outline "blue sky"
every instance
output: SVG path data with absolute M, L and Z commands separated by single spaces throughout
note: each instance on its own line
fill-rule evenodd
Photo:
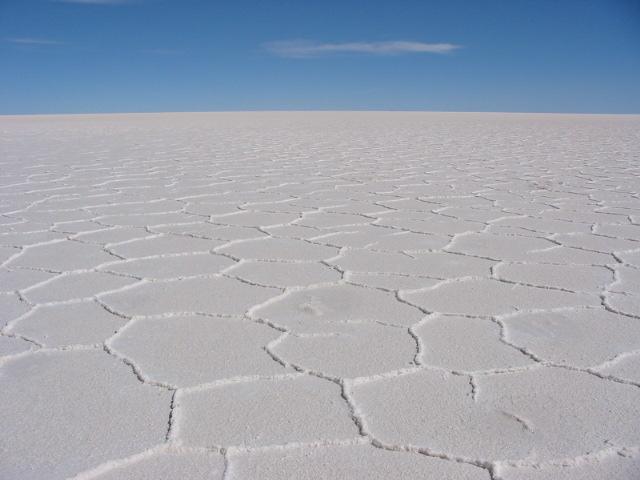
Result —
M 399 110 L 640 113 L 640 0 L 450 0 L 444 1 L 316 0 L 0 0 L 0 114 L 244 110 Z

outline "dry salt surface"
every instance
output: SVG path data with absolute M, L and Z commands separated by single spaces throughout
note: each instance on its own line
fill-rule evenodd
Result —
M 631 480 L 640 478 L 640 117 L 614 116 L 320 112 L 21 117 L 0 117 L 0 478 L 4 480 L 54 479 L 224 479 Z

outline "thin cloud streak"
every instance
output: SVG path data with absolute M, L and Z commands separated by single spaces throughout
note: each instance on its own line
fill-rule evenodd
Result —
M 62 45 L 65 43 L 59 41 L 48 39 L 37 38 L 27 37 L 15 37 L 13 38 L 5 38 L 6 41 L 14 44 L 25 45 Z
M 322 43 L 300 40 L 294 41 L 280 41 L 265 43 L 264 48 L 269 52 L 278 56 L 292 58 L 305 58 L 344 53 L 359 53 L 373 55 L 393 55 L 415 53 L 447 54 L 462 47 L 449 43 L 429 43 L 410 41 L 353 42 L 343 43 Z
M 159 55 L 181 55 L 185 53 L 184 50 L 177 49 L 163 48 L 154 48 L 150 49 L 143 49 L 138 51 L 141 53 Z
M 90 5 L 118 5 L 122 4 L 131 3 L 131 0 L 51 0 L 58 3 L 70 3 Z

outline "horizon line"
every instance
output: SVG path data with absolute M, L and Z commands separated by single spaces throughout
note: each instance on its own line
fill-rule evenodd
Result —
M 147 115 L 197 114 L 246 113 L 426 113 L 449 114 L 483 114 L 528 115 L 579 115 L 602 116 L 640 116 L 640 112 L 593 112 L 571 111 L 509 111 L 487 110 L 430 110 L 408 109 L 264 109 L 248 109 L 228 110 L 186 110 L 146 111 L 98 112 L 66 112 L 44 113 L 0 113 L 0 118 L 13 117 L 42 117 L 65 116 L 111 116 L 134 115 L 138 116 Z

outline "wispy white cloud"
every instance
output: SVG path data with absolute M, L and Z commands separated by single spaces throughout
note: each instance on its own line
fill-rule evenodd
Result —
M 10 38 L 6 38 L 5 41 L 16 44 L 23 45 L 62 45 L 65 43 L 59 41 L 48 39 L 28 37 L 14 37 Z
M 73 3 L 77 4 L 96 5 L 115 5 L 128 3 L 132 3 L 131 0 L 51 0 L 58 3 Z
M 449 53 L 461 47 L 450 43 L 428 43 L 412 41 L 398 41 L 362 42 L 334 43 L 322 43 L 303 40 L 295 40 L 293 41 L 277 41 L 264 44 L 265 49 L 272 54 L 284 57 L 297 58 L 304 58 L 343 53 L 358 53 L 374 55 L 393 55 L 413 53 L 421 53 L 444 54 Z
M 144 49 L 140 50 L 140 54 L 141 53 L 160 55 L 180 55 L 185 53 L 184 51 L 179 49 L 163 48 L 152 48 L 150 49 Z

